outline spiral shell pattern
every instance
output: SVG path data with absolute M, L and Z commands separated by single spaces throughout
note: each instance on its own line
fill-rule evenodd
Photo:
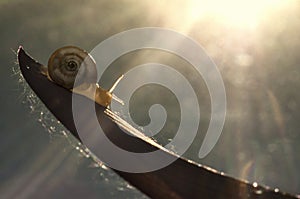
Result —
M 97 73 L 96 64 L 93 58 L 85 51 L 77 47 L 73 46 L 66 46 L 56 50 L 50 57 L 48 61 L 48 74 L 51 79 L 56 83 L 63 87 L 71 90 L 74 86 L 75 78 L 77 86 L 83 83 L 97 83 Z

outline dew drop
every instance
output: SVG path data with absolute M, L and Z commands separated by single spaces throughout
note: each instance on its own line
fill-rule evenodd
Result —
M 102 166 L 101 164 L 101 168 L 105 170 L 109 169 L 103 164 Z
M 67 135 L 66 131 L 62 130 L 61 132 L 64 136 L 68 136 Z
M 129 184 L 128 184 L 125 186 L 129 189 L 134 189 L 134 187 Z

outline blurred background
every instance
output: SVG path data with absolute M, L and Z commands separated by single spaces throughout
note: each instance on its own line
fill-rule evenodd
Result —
M 1 47 L 0 88 L 2 94 L 0 98 L 1 109 L 0 130 L 2 137 L 0 141 L 0 198 L 148 198 L 103 165 L 97 165 L 59 123 L 48 112 L 19 77 L 16 64 L 17 58 L 15 53 L 19 45 L 23 46 L 33 57 L 45 65 L 49 56 L 56 49 L 65 45 L 75 45 L 90 51 L 100 42 L 115 34 L 129 29 L 148 26 L 169 28 L 189 36 L 200 43 L 218 67 L 223 78 L 227 95 L 227 114 L 223 132 L 217 144 L 210 154 L 202 160 L 197 157 L 210 116 L 210 104 L 208 92 L 201 97 L 201 111 L 200 132 L 185 156 L 197 162 L 214 168 L 236 178 L 265 185 L 295 194 L 300 194 L 300 132 L 300 115 L 298 111 L 300 107 L 300 55 L 300 2 L 296 0 L 191 0 L 187 1 L 169 0 L 140 1 L 136 0 L 87 1 L 79 0 L 70 1 L 0 0 Z M 183 67 L 187 64 L 167 53 L 163 56 L 151 56 L 158 53 L 149 51 L 131 53 L 115 61 L 112 65 L 135 65 L 142 62 L 158 61 Z M 164 134 L 160 133 L 157 139 L 164 145 Z M 205 89 L 205 85 L 200 80 L 199 87 Z M 109 80 L 103 78 L 103 86 Z

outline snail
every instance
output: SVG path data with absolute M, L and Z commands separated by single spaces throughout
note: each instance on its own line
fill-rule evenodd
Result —
M 100 87 L 97 83 L 97 73 L 96 64 L 94 60 L 91 55 L 84 50 L 78 47 L 74 46 L 66 46 L 61 48 L 60 48 L 53 52 L 48 61 L 48 67 L 42 67 L 42 73 L 49 78 L 48 79 L 65 88 L 75 93 L 86 96 L 102 106 L 107 107 L 111 104 L 112 99 L 114 99 L 122 104 L 123 104 L 122 100 L 121 100 L 111 93 L 116 86 L 123 77 L 123 75 L 119 77 L 110 89 L 106 90 Z M 76 78 L 76 86 L 75 84 L 75 80 Z

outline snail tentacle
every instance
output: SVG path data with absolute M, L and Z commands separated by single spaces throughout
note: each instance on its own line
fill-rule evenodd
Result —
M 97 73 L 96 64 L 94 60 L 90 54 L 83 50 L 75 46 L 66 46 L 56 50 L 50 57 L 48 61 L 48 68 L 44 67 L 41 68 L 41 73 L 49 78 L 48 79 L 65 88 L 75 93 L 86 96 L 102 106 L 107 107 L 111 104 L 111 100 L 114 99 L 122 104 L 122 100 L 113 96 L 112 92 L 123 77 L 123 75 L 116 80 L 111 89 L 107 90 L 100 87 L 97 83 Z

